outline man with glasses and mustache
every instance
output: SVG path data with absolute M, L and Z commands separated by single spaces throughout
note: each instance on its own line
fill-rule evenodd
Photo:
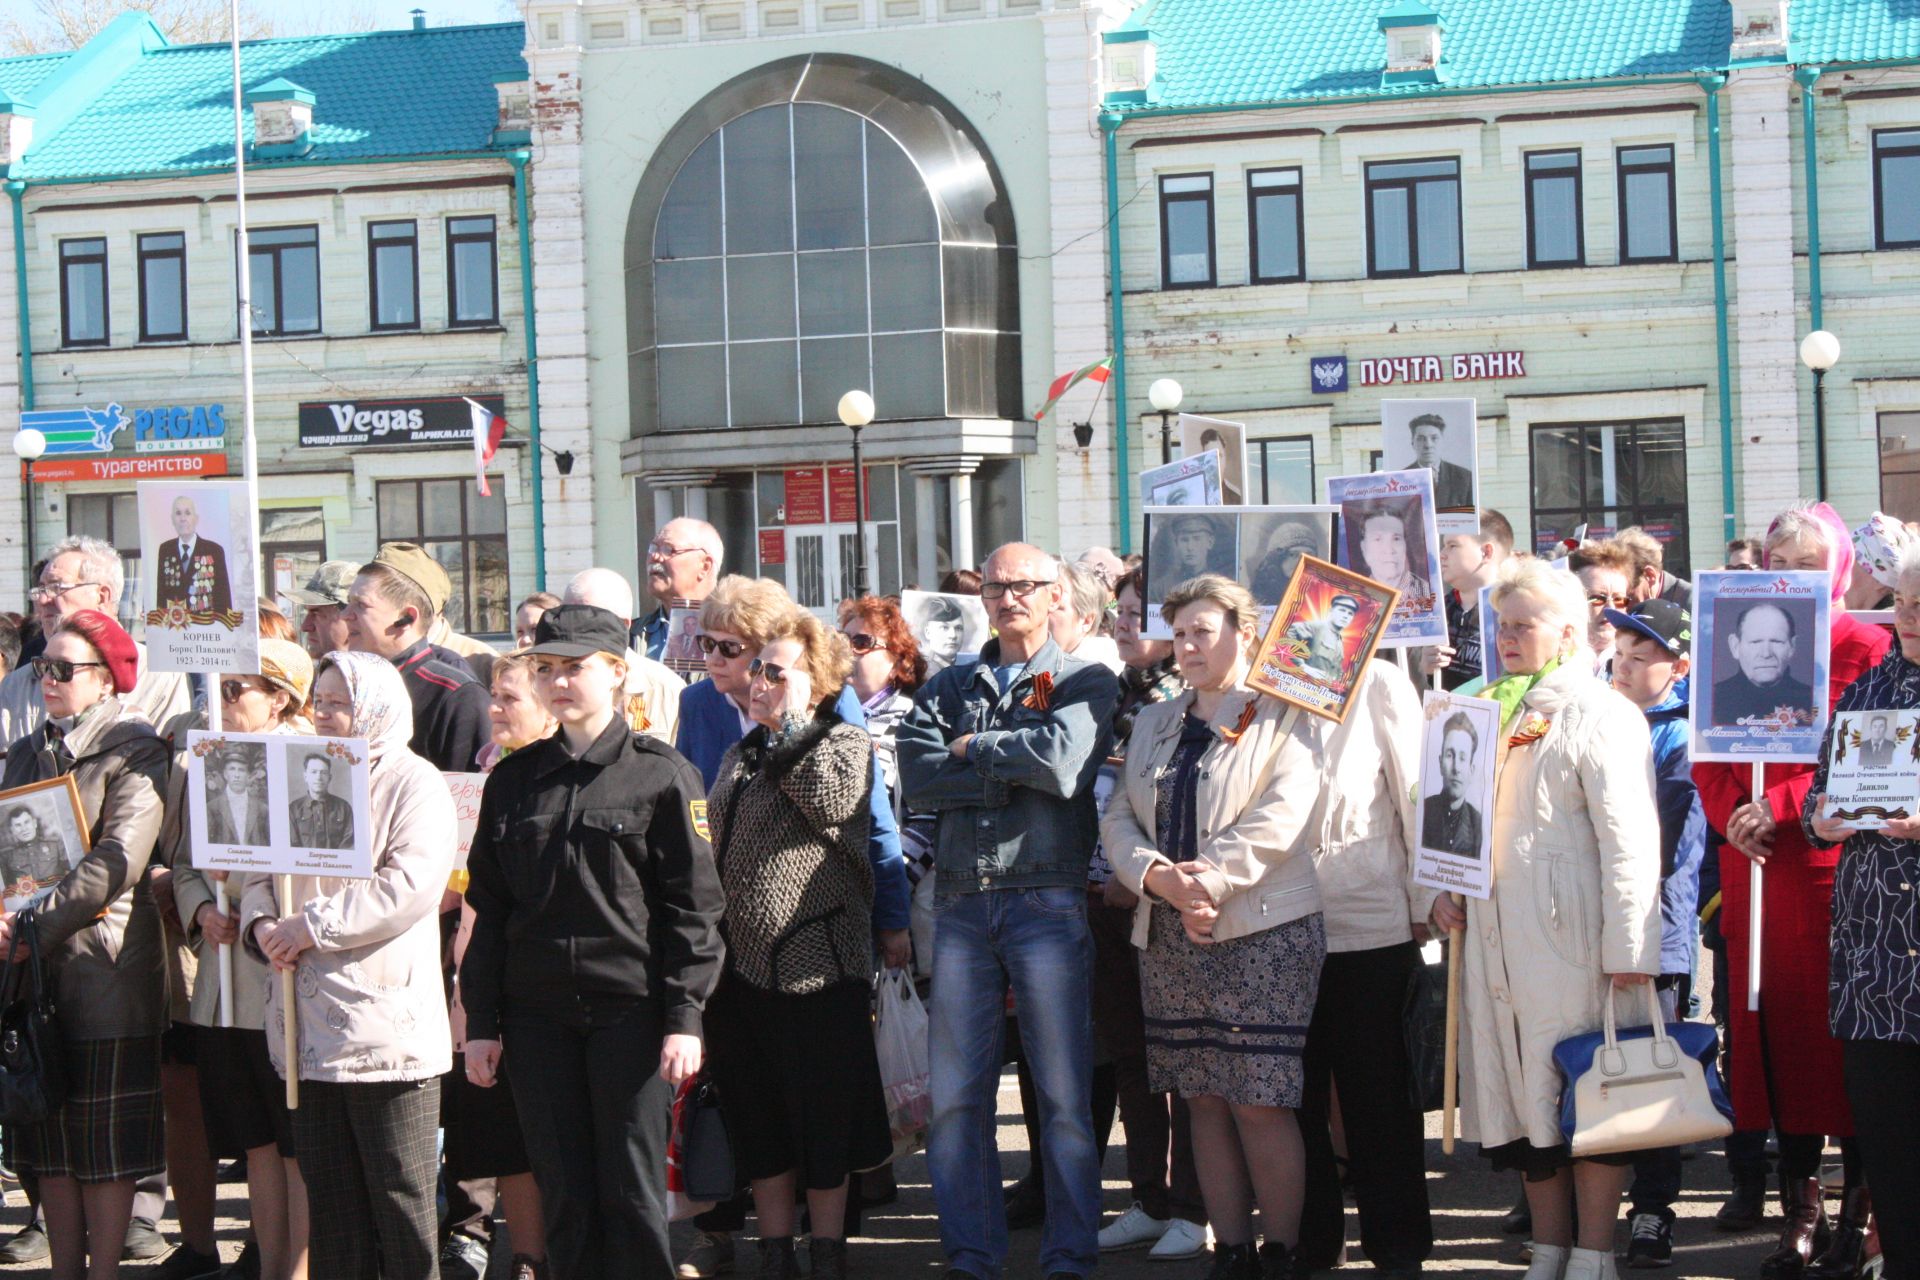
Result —
M 1086 876 L 1098 829 L 1093 785 L 1107 752 L 1119 686 L 1110 670 L 1065 655 L 1049 634 L 1049 616 L 1060 602 L 1062 586 L 1056 560 L 1034 546 L 1016 543 L 998 548 L 983 566 L 982 596 L 996 634 L 977 656 L 965 656 L 924 685 L 897 736 L 897 750 L 905 800 L 912 809 L 938 813 L 935 855 L 938 929 L 930 1031 L 933 1103 L 928 1162 L 951 1271 L 988 1280 L 1003 1273 L 1008 1232 L 994 1129 L 1000 1069 L 998 1046 L 1005 991 L 1010 984 L 1039 1103 L 1040 1159 L 1050 1189 L 1039 1271 L 1050 1280 L 1087 1275 L 1097 1266 L 1100 1181 L 1090 1110 L 1092 1063 Z
M 124 570 L 118 551 L 102 540 L 79 534 L 59 541 L 51 550 L 36 585 L 28 593 L 35 616 L 45 634 L 50 636 L 65 619 L 81 611 L 95 609 L 115 617 L 124 592 Z M 191 711 L 191 693 L 186 674 L 174 672 L 155 673 L 147 668 L 145 647 L 136 643 L 139 660 L 138 684 L 120 703 L 165 734 L 175 718 Z M 26 664 L 0 680 L 0 757 L 8 744 L 38 730 L 47 720 L 40 684 Z
M 724 557 L 724 543 L 715 527 L 703 520 L 681 516 L 663 524 L 645 550 L 646 587 L 657 607 L 631 624 L 632 646 L 654 660 L 663 660 L 668 645 L 670 613 L 675 606 L 699 605 L 712 593 L 719 578 Z

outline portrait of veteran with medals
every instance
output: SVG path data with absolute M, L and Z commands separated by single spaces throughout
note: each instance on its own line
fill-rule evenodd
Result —
M 1726 642 L 1738 669 L 1733 676 L 1718 681 L 1713 688 L 1713 724 L 1727 726 L 1769 717 L 1780 707 L 1806 709 L 1813 705 L 1812 687 L 1790 674 L 1797 646 L 1796 624 L 1790 613 L 1779 605 L 1763 602 L 1749 605 L 1740 614 Z

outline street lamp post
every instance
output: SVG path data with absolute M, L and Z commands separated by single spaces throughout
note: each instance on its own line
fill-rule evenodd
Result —
M 1153 382 L 1148 389 L 1148 399 L 1153 408 L 1158 411 L 1162 421 L 1162 461 L 1164 465 L 1171 461 L 1170 415 L 1179 408 L 1183 398 L 1183 387 L 1172 378 L 1162 378 Z
M 875 407 L 872 397 L 864 390 L 850 390 L 840 398 L 837 408 L 839 419 L 852 431 L 852 451 L 856 530 L 855 571 L 855 596 L 864 597 L 870 594 L 865 541 L 865 522 L 864 474 L 861 430 L 873 420 Z
M 1841 353 L 1840 342 L 1831 332 L 1816 329 L 1807 335 L 1800 347 L 1800 356 L 1804 364 L 1812 371 L 1814 380 L 1814 408 L 1816 463 L 1816 498 L 1825 502 L 1827 495 L 1827 468 L 1824 402 L 1824 376 L 1837 362 Z
M 32 484 L 32 464 L 44 455 L 47 443 L 45 435 L 36 428 L 26 427 L 18 430 L 13 437 L 13 449 L 17 458 L 24 464 L 23 493 L 24 538 L 26 570 L 30 586 L 35 558 L 34 523 L 34 506 Z

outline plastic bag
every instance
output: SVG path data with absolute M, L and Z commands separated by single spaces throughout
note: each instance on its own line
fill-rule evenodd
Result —
M 923 1143 L 931 1112 L 930 1068 L 928 1043 L 929 1025 L 925 1009 L 905 969 L 888 969 L 880 976 L 875 1030 L 877 1055 L 896 1159 L 916 1151 Z

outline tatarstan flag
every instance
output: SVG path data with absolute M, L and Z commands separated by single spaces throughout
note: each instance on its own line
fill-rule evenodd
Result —
M 1056 378 L 1050 386 L 1047 400 L 1035 413 L 1036 421 L 1043 419 L 1069 390 L 1083 380 L 1090 380 L 1104 384 L 1111 376 L 1114 357 L 1110 355 L 1101 360 Z

